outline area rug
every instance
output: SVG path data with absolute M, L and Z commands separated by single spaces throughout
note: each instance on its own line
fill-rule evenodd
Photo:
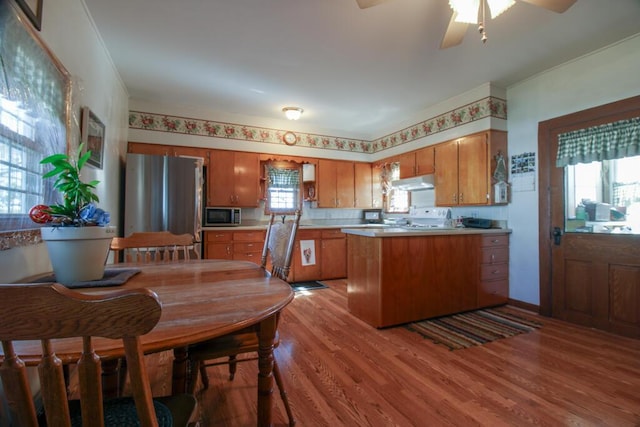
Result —
M 319 289 L 328 288 L 328 286 L 327 286 L 321 282 L 317 281 L 306 281 L 304 282 L 298 282 L 290 283 L 290 285 L 293 289 L 295 291 L 303 291 Z
M 530 332 L 542 326 L 541 323 L 506 307 L 498 307 L 499 308 L 477 310 L 465 313 L 431 319 L 404 325 L 408 330 L 416 332 L 438 344 L 446 345 L 450 350 L 462 349 L 484 344 L 496 340 Z

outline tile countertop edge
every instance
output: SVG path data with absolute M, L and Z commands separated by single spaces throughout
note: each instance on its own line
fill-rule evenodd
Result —
M 442 229 L 418 230 L 393 227 L 391 228 L 372 229 L 362 228 L 342 228 L 341 231 L 346 234 L 351 234 L 360 236 L 377 238 L 382 237 L 414 237 L 423 236 L 446 235 L 475 234 L 498 234 L 511 233 L 511 229 L 491 229 L 469 228 Z

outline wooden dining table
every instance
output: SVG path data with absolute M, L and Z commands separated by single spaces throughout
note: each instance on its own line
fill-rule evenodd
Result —
M 266 270 L 251 262 L 223 260 L 196 260 L 172 263 L 139 265 L 118 264 L 118 268 L 141 270 L 122 285 L 114 287 L 77 288 L 76 291 L 89 294 L 103 294 L 123 289 L 148 288 L 157 294 L 162 304 L 161 318 L 154 329 L 140 338 L 145 354 L 173 350 L 175 355 L 173 370 L 173 392 L 184 392 L 186 388 L 187 356 L 187 346 L 229 334 L 250 326 L 258 326 L 259 343 L 258 360 L 258 426 L 271 426 L 271 416 L 273 385 L 273 347 L 279 312 L 293 300 L 294 293 L 288 283 L 270 275 Z M 82 343 L 80 339 L 61 339 L 53 342 L 55 352 L 64 364 L 75 363 L 81 355 Z M 113 361 L 125 356 L 121 340 L 97 338 L 93 341 L 96 352 L 103 361 Z M 15 344 L 15 350 L 28 366 L 39 363 L 41 348 L 39 342 L 22 341 Z

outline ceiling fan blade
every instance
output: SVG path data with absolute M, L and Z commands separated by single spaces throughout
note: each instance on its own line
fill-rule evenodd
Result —
M 447 29 L 440 46 L 440 49 L 444 49 L 458 45 L 461 43 L 467 30 L 469 23 L 456 22 L 455 20 L 457 13 L 453 12 Z
M 367 8 L 372 7 L 385 2 L 389 0 L 356 0 L 357 3 L 360 8 L 363 9 Z
M 577 0 L 521 0 L 528 3 L 559 13 L 563 13 L 574 4 Z

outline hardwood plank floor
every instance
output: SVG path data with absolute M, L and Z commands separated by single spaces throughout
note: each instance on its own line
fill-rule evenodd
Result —
M 442 426 L 636 426 L 640 425 L 640 341 L 589 329 L 540 316 L 543 327 L 533 332 L 463 350 L 451 351 L 401 327 L 376 330 L 352 316 L 347 312 L 346 281 L 327 281 L 329 288 L 298 295 L 283 313 L 280 329 L 282 343 L 276 352 L 294 414 L 300 426 Z M 240 364 L 234 381 L 228 381 L 226 366 L 208 368 L 212 386 L 198 392 L 201 426 L 250 426 L 256 423 L 256 389 L 257 367 L 255 362 Z M 274 425 L 287 425 L 286 413 L 275 388 Z

